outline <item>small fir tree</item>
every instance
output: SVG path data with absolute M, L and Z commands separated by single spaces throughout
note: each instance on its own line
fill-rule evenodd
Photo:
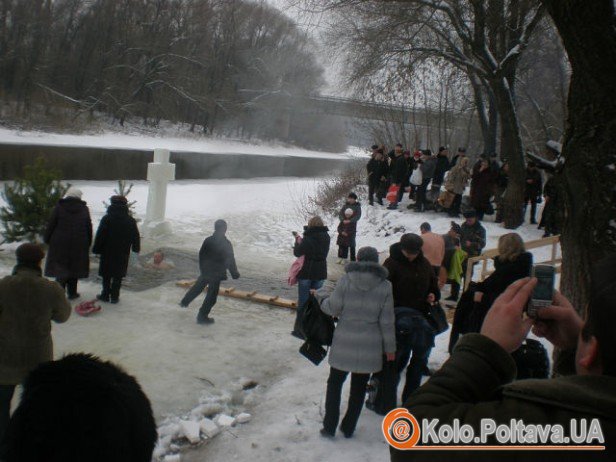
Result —
M 24 168 L 23 177 L 5 185 L 2 194 L 6 206 L 0 207 L 0 221 L 3 228 L 1 232 L 5 242 L 14 242 L 24 240 L 37 242 L 44 232 L 51 214 L 56 204 L 64 195 L 70 185 L 65 185 L 60 181 L 61 173 L 58 169 L 49 168 L 43 158 L 38 158 L 33 165 L 29 165 Z
M 125 180 L 118 180 L 118 186 L 114 191 L 115 195 L 119 195 L 128 198 L 128 196 L 131 192 L 134 185 L 133 183 L 127 184 Z M 127 205 L 129 210 L 129 214 L 133 217 L 135 217 L 135 212 L 134 208 L 137 201 L 128 201 Z M 103 205 L 107 208 L 111 205 L 107 202 L 103 200 Z M 135 221 L 140 221 L 137 217 Z

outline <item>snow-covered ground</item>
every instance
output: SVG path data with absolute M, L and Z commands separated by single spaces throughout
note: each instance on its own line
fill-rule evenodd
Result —
M 285 310 L 221 297 L 212 313 L 217 323 L 206 327 L 195 324 L 196 311 L 200 298 L 187 310 L 177 305 L 185 290 L 169 283 L 160 287 L 140 292 L 123 291 L 119 305 L 104 305 L 102 313 L 86 318 L 73 315 L 66 324 L 53 326 L 56 356 L 75 351 L 90 352 L 120 364 L 138 378 L 152 402 L 159 424 L 172 423 L 174 416 L 185 416 L 200 403 L 221 402 L 226 413 L 250 412 L 253 416 L 252 422 L 228 429 L 208 443 L 182 453 L 182 461 L 355 461 L 388 460 L 388 450 L 380 431 L 381 417 L 365 409 L 354 439 L 323 440 L 318 433 L 322 417 L 328 368 L 325 361 L 317 368 L 298 354 L 300 342 L 289 335 L 295 314 Z M 285 284 L 287 271 L 293 259 L 291 251 L 291 230 L 300 231 L 305 220 L 296 213 L 296 203 L 317 186 L 313 180 L 289 178 L 214 181 L 194 182 L 180 181 L 169 184 L 167 217 L 172 221 L 175 233 L 168 238 L 143 242 L 143 252 L 147 253 L 158 247 L 169 247 L 197 252 L 204 237 L 210 234 L 216 219 L 223 218 L 229 222 L 229 238 L 234 244 L 240 272 L 245 277 L 264 280 L 263 292 L 274 294 Z M 364 216 L 359 224 L 358 246 L 373 245 L 386 256 L 388 248 L 405 232 L 418 232 L 420 223 L 428 220 L 436 233 L 445 233 L 449 228 L 451 219 L 434 213 L 414 213 L 402 207 L 400 211 L 364 206 Z M 110 182 L 76 182 L 90 206 L 95 227 L 104 212 L 103 201 L 113 194 L 114 184 Z M 137 200 L 137 215 L 144 216 L 148 188 L 144 182 L 137 182 L 129 198 Z M 437 368 L 446 358 L 447 334 L 437 337 L 437 345 L 430 358 L 430 368 Z M 499 236 L 508 231 L 487 221 L 488 248 L 494 248 Z M 8 275 L 14 262 L 12 252 L 0 252 L 0 276 Z M 82 282 L 79 289 L 83 300 L 93 298 L 100 289 L 96 283 Z M 336 280 L 342 273 L 342 268 L 335 264 L 335 249 L 332 245 L 329 264 L 331 280 Z M 518 231 L 526 241 L 538 238 L 542 235 L 535 227 L 523 227 Z M 256 389 L 246 392 L 237 391 L 248 379 L 259 383 Z M 548 257 L 549 249 L 536 252 L 536 259 Z M 337 223 L 330 219 L 332 230 Z
M 222 154 L 249 154 L 273 156 L 284 156 L 331 159 L 339 159 L 343 156 L 356 156 L 361 154 L 362 150 L 351 147 L 344 153 L 328 153 L 309 150 L 287 145 L 263 142 L 257 145 L 254 141 L 245 141 L 222 138 L 206 137 L 191 133 L 186 130 L 180 131 L 176 128 L 170 135 L 169 130 L 162 132 L 141 133 L 137 132 L 124 132 L 105 130 L 91 134 L 76 134 L 56 133 L 45 131 L 26 131 L 8 128 L 0 126 L 0 143 L 63 146 L 73 146 L 96 147 L 111 149 L 127 149 L 150 150 L 157 148 L 164 148 L 174 151 L 196 152 Z

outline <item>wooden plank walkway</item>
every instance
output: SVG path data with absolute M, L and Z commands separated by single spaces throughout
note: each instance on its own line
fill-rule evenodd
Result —
M 260 303 L 284 308 L 293 309 L 297 309 L 297 302 L 293 300 L 285 299 L 278 296 L 272 296 L 261 294 L 256 291 L 244 291 L 236 289 L 233 287 L 221 287 L 219 290 L 219 295 L 222 296 Z M 176 282 L 176 286 L 184 288 L 190 288 L 195 282 L 195 280 L 185 280 Z

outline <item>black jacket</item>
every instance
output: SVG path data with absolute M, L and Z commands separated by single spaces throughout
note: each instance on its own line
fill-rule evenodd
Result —
M 404 184 L 408 182 L 409 172 L 409 166 L 404 155 L 400 155 L 392 160 L 391 173 L 391 178 L 392 182 L 399 185 Z
M 476 224 L 469 226 L 466 222 L 461 225 L 462 230 L 460 239 L 461 243 L 461 248 L 468 253 L 469 257 L 472 257 L 480 255 L 482 250 L 486 244 L 486 230 L 477 219 Z M 467 241 L 469 241 L 471 245 L 467 247 Z
M 526 175 L 525 194 L 527 198 L 536 198 L 541 196 L 543 188 L 542 185 L 542 177 L 540 171 L 537 169 L 532 170 L 528 169 L 526 171 Z M 532 183 L 528 183 L 528 181 L 532 181 Z
M 379 161 L 373 158 L 367 163 L 368 181 L 371 184 L 377 184 L 381 183 L 383 177 L 387 178 L 389 171 L 388 164 L 384 161 Z
M 436 162 L 436 167 L 435 172 L 433 178 L 433 184 L 442 185 L 444 180 L 445 173 L 450 169 L 450 163 L 447 156 L 441 155 L 437 155 Z
M 431 292 L 435 295 L 437 300 L 440 299 L 440 291 L 438 285 L 438 281 L 435 275 L 432 267 L 426 258 L 420 253 L 414 261 L 410 262 L 402 253 L 400 243 L 395 243 L 390 248 L 390 255 L 383 264 L 389 271 L 388 279 L 392 282 L 393 290 L 394 306 L 414 308 L 426 313 L 428 309 L 427 297 Z
M 327 256 L 329 252 L 330 242 L 330 238 L 327 227 L 305 227 L 302 243 L 296 243 L 294 247 L 294 254 L 296 257 L 305 256 L 304 264 L 297 277 L 298 279 L 317 280 L 323 280 L 327 278 Z
M 111 204 L 108 209 L 107 214 L 102 218 L 97 231 L 92 252 L 101 255 L 99 271 L 99 275 L 103 277 L 108 277 L 121 278 L 126 276 L 131 248 L 136 253 L 140 252 L 140 237 L 136 222 L 129 214 L 128 206 L 119 204 Z
M 199 254 L 199 264 L 201 276 L 209 282 L 227 280 L 227 270 L 229 271 L 233 279 L 238 279 L 240 275 L 237 268 L 232 245 L 230 241 L 226 238 L 224 234 L 215 232 L 213 235 L 205 239 L 201 247 Z
M 503 293 L 509 285 L 518 280 L 530 276 L 532 268 L 533 260 L 532 254 L 528 252 L 524 252 L 513 261 L 502 261 L 498 256 L 494 258 L 495 271 L 486 279 L 477 285 L 477 290 L 484 293 L 484 301 L 487 295 L 493 300 Z
M 85 202 L 77 198 L 62 198 L 55 207 L 45 233 L 44 242 L 49 245 L 46 261 L 45 275 L 59 279 L 80 278 L 87 278 L 89 274 L 89 249 L 92 242 L 92 224 L 88 208 Z
M 353 214 L 349 221 L 356 223 L 358 222 L 362 215 L 361 203 L 355 201 L 355 204 L 351 204 L 345 203 L 341 209 L 339 213 L 339 218 L 341 222 L 347 219 L 345 214 L 345 210 L 349 208 L 353 210 Z

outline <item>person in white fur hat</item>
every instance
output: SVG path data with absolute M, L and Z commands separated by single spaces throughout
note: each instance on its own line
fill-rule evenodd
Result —
M 356 261 L 356 243 L 357 221 L 353 219 L 355 212 L 351 207 L 344 209 L 344 217 L 338 226 L 338 233 L 337 244 L 339 247 L 338 255 L 339 259 L 338 263 L 343 264 L 349 256 L 349 249 L 350 251 L 350 261 Z
M 92 223 L 86 202 L 81 200 L 82 194 L 81 190 L 71 186 L 66 193 L 64 198 L 59 201 L 52 214 L 44 236 L 44 242 L 49 245 L 45 268 L 45 276 L 54 278 L 66 291 L 69 300 L 78 298 L 77 285 L 79 279 L 89 277 L 89 249 L 92 242 Z

